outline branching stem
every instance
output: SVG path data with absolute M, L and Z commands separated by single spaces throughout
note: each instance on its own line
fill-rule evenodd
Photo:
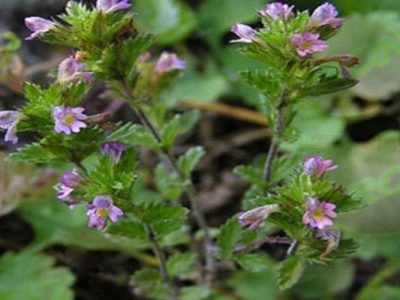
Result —
M 178 166 L 176 160 L 171 153 L 167 151 L 163 151 L 163 153 L 167 159 L 173 170 L 177 172 L 181 180 L 189 181 L 189 185 L 185 192 L 188 197 L 193 215 L 201 230 L 203 231 L 205 240 L 204 247 L 205 259 L 206 263 L 202 282 L 208 286 L 210 286 L 213 276 L 215 268 L 214 258 L 212 251 L 213 247 L 212 238 L 209 231 L 209 227 L 205 218 L 200 208 L 196 199 L 196 193 L 192 181 L 187 179 Z M 161 137 L 157 129 L 151 122 L 146 115 L 140 108 L 137 109 L 133 108 L 143 126 L 145 126 L 153 135 L 157 142 L 162 142 Z
M 277 108 L 278 112 L 277 113 L 277 117 L 275 129 L 273 135 L 271 146 L 270 146 L 266 162 L 265 164 L 263 177 L 264 181 L 269 182 L 271 179 L 272 172 L 275 159 L 278 153 L 280 140 L 284 129 L 284 111 L 286 104 L 288 92 L 286 88 L 284 88 L 280 97 L 280 101 Z
M 178 300 L 178 295 L 179 291 L 177 287 L 174 283 L 169 274 L 166 263 L 166 259 L 165 254 L 159 245 L 154 232 L 152 228 L 147 224 L 145 224 L 145 229 L 146 227 L 147 234 L 152 245 L 153 250 L 159 262 L 159 268 L 161 276 L 163 280 L 168 287 L 171 293 L 171 295 L 170 300 Z

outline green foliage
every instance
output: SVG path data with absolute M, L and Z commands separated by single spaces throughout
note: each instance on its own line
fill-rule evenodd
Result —
M 41 163 L 45 164 L 57 161 L 57 156 L 49 151 L 48 151 L 39 144 L 37 143 L 33 143 L 31 144 L 26 146 L 22 148 L 18 148 L 17 152 L 10 154 L 10 160 L 14 162 L 24 162 Z
M 141 125 L 128 123 L 118 127 L 113 133 L 108 136 L 108 141 L 116 140 L 121 141 L 127 144 L 140 146 L 144 146 L 154 150 L 157 150 L 159 146 L 158 145 L 157 141 L 148 129 Z
M 0 298 L 4 300 L 14 300 L 23 299 L 40 300 L 44 299 L 61 300 L 70 300 L 74 299 L 74 294 L 71 288 L 75 280 L 74 275 L 67 269 L 63 267 L 54 267 L 55 262 L 53 258 L 44 255 L 34 254 L 27 252 L 22 252 L 18 254 L 8 252 L 0 258 Z
M 217 244 L 219 248 L 219 255 L 221 259 L 227 259 L 231 257 L 237 243 L 240 239 L 242 235 L 242 228 L 236 216 L 231 218 L 221 227 L 220 232 L 217 238 Z
M 211 296 L 211 291 L 208 289 L 204 287 L 200 286 L 194 286 L 192 287 L 183 287 L 180 292 L 179 299 L 186 300 L 198 300 L 209 299 L 210 294 Z
M 174 171 L 168 171 L 163 164 L 159 164 L 156 168 L 155 173 L 155 183 L 157 188 L 164 198 L 170 200 L 174 201 L 178 200 L 190 182 L 189 179 L 183 181 L 178 174 Z
M 281 290 L 287 289 L 291 287 L 298 282 L 305 268 L 304 263 L 300 256 L 294 255 L 279 264 L 278 269 L 278 284 Z
M 161 44 L 171 44 L 178 42 L 187 37 L 188 37 L 197 26 L 196 15 L 187 4 L 179 0 L 169 0 L 160 2 L 156 0 L 140 0 L 135 2 L 135 9 L 138 13 L 137 19 L 138 25 L 141 29 L 152 32 L 157 36 L 156 41 Z
M 150 299 L 161 300 L 165 299 L 169 299 L 170 294 L 166 286 L 162 283 L 161 276 L 157 269 L 144 268 L 139 271 L 135 272 L 133 279 L 133 283 L 135 287 L 135 293 L 144 296 L 148 297 Z
M 201 159 L 205 154 L 203 147 L 197 146 L 198 147 L 193 147 L 188 150 L 184 155 L 179 158 L 178 162 L 178 166 L 180 170 L 185 177 L 190 177 L 191 174 L 194 169 Z
M 265 270 L 268 266 L 263 256 L 259 254 L 245 253 L 241 253 L 243 254 L 238 254 L 233 257 L 234 261 L 238 263 L 244 270 L 251 272 L 259 272 Z
M 188 252 L 186 253 L 178 253 L 170 257 L 167 262 L 167 268 L 170 275 L 176 277 L 183 279 L 187 278 L 191 278 L 189 273 L 193 268 L 195 265 L 197 258 L 197 254 L 195 253 Z

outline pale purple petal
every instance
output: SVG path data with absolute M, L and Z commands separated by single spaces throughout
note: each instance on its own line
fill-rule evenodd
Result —
M 230 41 L 231 43 L 238 42 L 248 43 L 252 43 L 255 37 L 256 37 L 257 31 L 253 29 L 249 26 L 243 24 L 237 23 L 238 24 L 234 24 L 231 28 L 231 32 L 232 32 L 237 35 L 240 39 Z
M 311 157 L 307 157 L 305 161 L 303 166 L 304 170 L 304 172 L 310 175 L 316 175 L 317 177 L 321 177 L 326 171 L 336 170 L 335 169 L 339 167 L 336 165 L 332 165 L 334 161 L 330 160 L 325 160 L 320 156 L 309 156 Z
M 82 81 L 88 84 L 92 79 L 92 72 L 85 72 L 86 64 L 80 62 L 72 56 L 71 56 L 61 62 L 58 69 L 58 75 L 57 80 L 62 84 L 66 84 L 78 81 Z
M 106 142 L 101 144 L 100 146 L 100 150 L 103 155 L 108 156 L 110 157 L 112 161 L 116 164 L 118 163 L 125 148 L 125 144 L 121 142 L 111 141 L 110 142 Z
M 84 109 L 79 107 L 75 108 L 71 107 L 62 107 L 58 106 L 53 108 L 53 117 L 55 121 L 55 125 L 54 130 L 58 133 L 64 132 L 66 134 L 71 134 L 71 131 L 76 133 L 80 131 L 80 129 L 87 127 L 87 124 L 80 121 L 87 119 L 87 116 L 82 113 Z
M 291 40 L 292 44 L 294 44 L 296 48 L 296 50 L 299 56 L 304 57 L 310 55 L 314 53 L 321 52 L 325 51 L 328 47 L 325 41 L 321 40 L 319 40 L 319 35 L 318 33 L 314 34 L 308 33 L 310 32 L 304 32 L 306 33 L 299 34 L 295 34 L 291 36 Z
M 287 20 L 291 15 L 293 15 L 292 11 L 294 7 L 293 5 L 291 6 L 277 2 L 273 2 L 266 5 L 266 9 L 264 10 L 259 10 L 258 13 L 262 16 L 268 16 L 272 18 L 273 19 L 282 18 Z
M 309 28 L 313 28 L 322 26 L 327 25 L 331 26 L 332 28 L 336 28 L 342 26 L 344 19 L 335 17 L 339 14 L 338 13 L 336 9 L 332 4 L 328 3 L 324 3 L 324 4 L 316 8 L 309 20 L 308 27 Z
M 25 39 L 27 40 L 31 40 L 42 34 L 50 30 L 55 24 L 54 22 L 38 17 L 27 17 L 29 18 L 25 18 L 25 23 L 26 27 L 32 31 L 33 31 L 33 33 Z
M 259 227 L 263 222 L 263 221 L 267 219 L 270 214 L 276 212 L 280 210 L 280 208 L 278 204 L 269 204 L 271 205 L 266 205 L 258 207 L 255 208 L 246 212 L 242 212 L 238 214 L 238 219 L 241 224 L 243 227 L 247 227 L 249 229 L 255 229 Z
M 303 224 L 307 224 L 314 228 L 324 229 L 325 227 L 333 225 L 333 221 L 329 218 L 334 218 L 338 215 L 333 211 L 336 207 L 336 205 L 331 203 L 325 202 L 320 202 L 318 199 L 310 197 L 307 201 L 306 207 L 306 211 L 302 218 Z
M 97 10 L 102 11 L 106 13 L 110 13 L 114 12 L 118 10 L 122 10 L 131 8 L 131 4 L 126 0 L 97 0 L 96 7 Z
M 119 217 L 123 215 L 123 211 L 119 208 L 113 205 L 112 199 L 107 195 L 99 195 L 94 198 L 92 203 L 87 206 L 88 225 L 90 227 L 95 227 L 99 230 L 103 230 L 106 224 L 107 217 L 113 222 L 117 221 Z
M 179 59 L 177 55 L 174 53 L 170 53 L 166 51 L 162 52 L 156 64 L 155 68 L 155 72 L 160 74 L 168 72 L 174 70 L 181 70 L 185 69 L 186 66 L 185 61 Z

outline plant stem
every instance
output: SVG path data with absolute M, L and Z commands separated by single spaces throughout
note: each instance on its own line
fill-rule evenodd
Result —
M 196 199 L 196 193 L 193 184 L 191 180 L 189 180 L 189 185 L 185 192 L 189 199 L 190 204 L 193 215 L 201 230 L 203 231 L 205 239 L 204 247 L 205 259 L 206 263 L 205 268 L 205 274 L 203 274 L 203 282 L 208 286 L 210 286 L 213 277 L 215 266 L 212 250 L 213 247 L 212 238 L 209 232 L 209 227 L 205 218 L 200 208 Z M 162 142 L 159 132 L 153 125 L 144 112 L 140 109 L 133 108 L 140 121 L 144 126 L 150 130 L 157 142 Z M 167 151 L 163 151 L 163 153 L 167 159 L 171 166 L 173 170 L 177 172 L 181 180 L 188 180 L 179 168 L 177 163 L 175 159 L 171 153 Z
M 161 276 L 163 280 L 167 285 L 171 293 L 171 295 L 170 300 L 178 300 L 178 295 L 179 291 L 178 289 L 173 282 L 169 274 L 166 264 L 166 259 L 165 254 L 162 250 L 155 236 L 155 234 L 152 228 L 147 224 L 145 224 L 145 228 L 147 232 L 149 238 L 152 244 L 153 248 L 153 250 L 159 262 L 159 267 Z
M 275 129 L 273 133 L 272 143 L 271 143 L 268 154 L 267 159 L 265 164 L 263 177 L 264 181 L 269 182 L 271 178 L 274 161 L 278 153 L 280 139 L 284 129 L 284 110 L 286 105 L 287 95 L 288 93 L 286 88 L 284 88 L 280 97 L 280 101 L 277 108 L 278 112 Z
M 258 248 L 264 244 L 292 244 L 293 240 L 291 238 L 285 237 L 267 237 L 246 246 L 235 249 L 235 254 L 245 253 L 250 252 Z

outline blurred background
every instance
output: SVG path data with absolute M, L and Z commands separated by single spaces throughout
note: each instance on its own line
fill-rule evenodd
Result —
M 257 273 L 238 272 L 226 278 L 229 289 L 223 299 L 359 299 L 400 299 L 400 73 L 400 0 L 336 0 L 332 2 L 346 20 L 340 33 L 329 41 L 329 50 L 323 55 L 348 54 L 359 56 L 360 64 L 350 71 L 361 82 L 350 90 L 330 96 L 312 99 L 298 107 L 297 123 L 299 136 L 295 143 L 284 145 L 283 151 L 301 155 L 320 155 L 332 159 L 341 167 L 330 176 L 344 184 L 365 202 L 366 206 L 362 211 L 341 216 L 337 223 L 344 236 L 354 237 L 360 244 L 359 251 L 351 258 L 328 267 L 311 266 L 297 285 L 289 291 L 281 292 L 277 288 L 273 268 Z M 177 52 L 188 63 L 185 72 L 163 95 L 163 100 L 176 109 L 197 108 L 204 114 L 195 130 L 181 139 L 175 150 L 179 154 L 193 144 L 203 144 L 208 153 L 197 171 L 194 179 L 207 217 L 212 225 L 218 226 L 241 209 L 241 198 L 248 185 L 231 171 L 237 164 L 248 164 L 268 149 L 268 130 L 257 105 L 258 97 L 252 88 L 238 81 L 237 70 L 263 68 L 258 62 L 241 56 L 237 51 L 238 45 L 228 43 L 233 37 L 229 27 L 238 22 L 261 27 L 256 10 L 264 7 L 267 2 L 258 0 L 132 0 L 139 30 L 156 33 L 155 54 L 165 49 Z M 52 166 L 38 170 L 37 166 L 13 164 L 3 161 L 7 153 L 34 139 L 32 135 L 22 135 L 18 145 L 5 144 L 1 138 L 0 188 L 0 299 L 19 299 L 21 284 L 33 293 L 27 299 L 140 299 L 135 293 L 135 284 L 129 278 L 144 259 L 128 241 L 113 241 L 88 228 L 82 210 L 71 211 L 55 200 L 52 185 L 57 182 L 64 166 Z M 30 33 L 24 26 L 24 18 L 30 16 L 50 17 L 63 12 L 67 0 L 0 0 L 0 110 L 12 110 L 25 102 L 21 82 L 30 81 L 44 85 L 50 80 L 47 74 L 74 50 L 46 44 L 37 40 L 28 42 L 23 40 Z M 113 120 L 135 121 L 126 105 L 103 96 L 105 85 L 98 82 L 87 96 L 85 107 L 90 114 L 107 111 L 113 112 Z M 313 10 L 324 1 L 298 0 L 284 3 L 294 4 L 297 10 Z M 272 258 L 280 259 L 285 250 L 270 244 L 262 249 Z M 143 166 L 151 166 L 155 160 L 154 154 L 143 152 Z M 53 288 L 53 298 L 42 297 L 41 291 L 48 291 Z M 14 256 L 11 252 L 23 251 L 36 255 Z M 95 1 L 81 1 L 91 6 Z

